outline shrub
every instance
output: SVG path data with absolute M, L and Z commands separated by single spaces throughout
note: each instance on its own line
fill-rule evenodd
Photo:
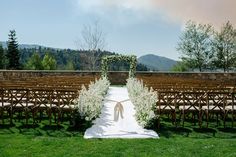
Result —
M 136 113 L 135 112 L 135 117 L 139 124 L 144 127 L 148 127 L 152 125 L 154 120 L 157 116 L 155 114 L 156 106 L 157 94 L 151 87 L 150 91 L 147 87 L 144 86 L 142 81 L 140 81 L 135 78 L 129 78 L 127 81 L 127 87 L 129 94 L 129 96 L 131 100 L 135 107 Z
M 75 100 L 77 105 L 76 106 L 78 110 L 78 112 L 81 118 L 86 120 L 87 121 L 91 121 L 96 118 L 98 117 L 101 112 L 102 106 L 102 101 L 105 96 L 110 85 L 110 82 L 105 78 L 101 78 L 103 79 L 96 80 L 95 82 L 91 82 L 87 90 L 84 85 L 80 92 L 79 98 L 76 100 Z

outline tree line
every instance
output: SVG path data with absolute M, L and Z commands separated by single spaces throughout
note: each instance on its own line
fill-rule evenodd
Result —
M 236 30 L 233 26 L 229 21 L 227 23 L 223 24 L 220 30 L 215 30 L 213 26 L 209 24 L 198 24 L 192 21 L 188 21 L 184 30 L 181 35 L 177 48 L 181 55 L 181 60 L 172 70 L 179 71 L 192 71 L 197 70 L 201 72 L 204 71 L 225 71 L 223 72 L 235 71 L 236 67 Z
M 15 30 L 11 30 L 9 34 L 9 38 L 7 42 L 7 47 L 5 50 L 0 43 L 0 69 L 19 70 L 100 70 L 101 58 L 106 55 L 113 55 L 117 53 L 107 51 L 103 51 L 99 49 L 91 51 L 89 50 L 82 50 L 60 49 L 41 47 L 41 46 L 33 48 L 19 48 L 19 44 L 18 44 Z M 121 61 L 121 62 L 112 63 L 110 66 L 110 70 L 117 70 L 122 71 L 129 70 L 129 64 Z M 137 66 L 137 71 L 146 71 L 149 69 L 145 65 L 139 64 Z M 96 56 L 96 60 L 90 61 Z

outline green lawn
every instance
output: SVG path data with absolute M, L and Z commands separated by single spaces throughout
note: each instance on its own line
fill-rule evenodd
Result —
M 221 129 L 223 128 L 198 129 L 197 126 L 188 126 L 184 128 L 176 128 L 167 122 L 168 123 L 163 124 L 161 128 L 158 132 L 160 136 L 160 139 L 89 139 L 83 139 L 83 131 L 73 128 L 68 128 L 68 123 L 59 128 L 55 126 L 50 127 L 46 125 L 47 121 L 45 121 L 34 127 L 30 126 L 26 127 L 19 122 L 14 126 L 0 125 L 0 157 L 57 157 L 78 157 L 83 156 L 88 157 L 93 156 L 97 156 L 101 157 L 106 156 L 124 157 L 131 156 L 149 157 L 160 156 L 187 156 L 191 157 L 198 156 L 203 156 L 236 157 L 236 129 Z

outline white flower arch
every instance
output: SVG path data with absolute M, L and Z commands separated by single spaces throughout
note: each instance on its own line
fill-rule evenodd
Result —
M 108 66 L 108 64 L 113 62 L 116 61 L 122 61 L 122 60 L 130 63 L 129 77 L 134 77 L 136 72 L 137 61 L 137 57 L 134 55 L 110 55 L 112 56 L 107 56 L 103 57 L 101 62 L 102 76 L 103 77 L 107 78 Z

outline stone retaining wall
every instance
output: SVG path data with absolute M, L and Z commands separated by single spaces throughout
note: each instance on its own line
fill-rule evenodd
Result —
M 79 71 L 28 71 L 22 70 L 24 71 L 10 70 L 0 70 L 0 80 L 6 80 L 14 78 L 15 79 L 22 79 L 28 77 L 32 77 L 36 76 L 40 77 L 45 76 L 95 76 L 100 77 L 101 73 L 99 72 Z M 137 77 L 143 77 L 141 76 L 150 77 L 167 77 L 165 76 L 171 77 L 188 78 L 195 79 L 208 80 L 217 81 L 228 82 L 228 81 L 232 82 L 236 82 L 236 73 L 186 73 L 166 72 L 137 72 Z M 109 72 L 108 76 L 110 81 L 111 81 L 111 84 L 117 85 L 121 85 L 126 83 L 126 79 L 128 78 L 128 72 Z

